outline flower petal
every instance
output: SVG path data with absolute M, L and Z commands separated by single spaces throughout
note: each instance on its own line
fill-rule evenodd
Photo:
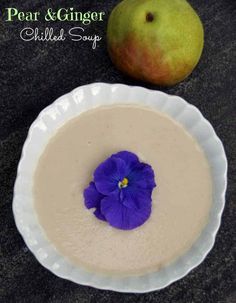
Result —
M 111 195 L 102 199 L 101 204 L 101 210 L 109 224 L 114 227 L 125 230 L 130 230 L 135 228 L 143 224 L 149 217 L 151 213 L 151 203 L 147 204 L 149 205 L 143 205 L 145 206 L 140 209 L 133 209 L 129 208 L 122 204 L 120 200 L 118 195 Z
M 147 189 L 140 188 L 132 186 L 128 186 L 128 187 L 122 190 L 121 200 L 123 204 L 124 205 L 129 208 L 132 209 L 141 209 L 147 207 L 151 204 L 152 200 L 151 198 L 152 192 L 151 190 Z
M 119 158 L 123 160 L 124 160 L 128 170 L 130 171 L 138 162 L 139 164 L 139 160 L 137 156 L 133 153 L 126 151 L 122 151 L 112 155 L 112 157 Z
M 99 165 L 95 171 L 94 174 L 94 181 L 96 185 L 97 190 L 101 193 L 105 195 L 108 195 L 113 192 L 119 189 L 118 185 L 119 181 L 123 180 L 127 173 L 127 167 L 123 159 L 118 158 L 110 157 Z
M 105 221 L 106 221 L 105 217 L 101 212 L 101 206 L 99 205 L 97 209 L 94 211 L 94 215 L 99 219 Z
M 97 190 L 94 182 L 90 182 L 89 186 L 84 190 L 84 193 L 85 205 L 88 209 L 92 208 L 96 208 L 94 212 L 94 214 L 97 218 L 101 220 L 106 221 L 105 217 L 104 216 L 101 212 L 101 201 L 103 197 L 104 199 L 104 195 L 100 194 Z
M 93 208 L 99 207 L 97 206 L 100 205 L 101 199 L 104 198 L 104 195 L 100 194 L 97 190 L 94 182 L 90 182 L 89 186 L 84 190 L 84 193 L 85 205 L 88 209 Z
M 130 173 L 127 178 L 128 178 L 130 186 L 140 187 L 145 189 L 149 189 L 151 190 L 155 187 L 156 187 L 154 172 L 151 166 L 147 164 L 143 163 L 140 163 L 136 165 Z
M 127 151 L 121 151 L 121 152 L 114 154 L 98 166 L 94 173 L 94 182 L 91 182 L 84 192 L 85 204 L 87 208 L 96 208 L 94 214 L 97 218 L 108 222 L 111 226 L 125 230 L 133 229 L 143 224 L 149 217 L 151 213 L 152 201 L 152 189 L 156 186 L 154 173 L 151 166 L 144 163 L 140 163 L 138 157 L 134 154 Z M 124 186 L 120 186 L 125 180 Z

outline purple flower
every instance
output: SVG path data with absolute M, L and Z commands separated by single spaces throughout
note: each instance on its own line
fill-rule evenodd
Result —
M 94 173 L 94 179 L 84 191 L 85 204 L 87 208 L 95 208 L 94 215 L 99 219 L 106 221 L 112 226 L 121 229 L 128 230 L 133 229 L 143 224 L 149 217 L 151 213 L 152 200 L 151 196 L 154 188 L 156 186 L 154 172 L 151 166 L 145 163 L 141 163 L 136 155 L 127 151 L 121 151 L 113 155 L 100 164 L 96 169 Z

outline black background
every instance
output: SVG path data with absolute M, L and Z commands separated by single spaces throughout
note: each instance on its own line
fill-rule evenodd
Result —
M 16 229 L 11 209 L 14 181 L 22 147 L 30 125 L 42 109 L 60 96 L 80 85 L 100 81 L 112 83 L 118 82 L 133 85 L 141 85 L 155 89 L 159 88 L 134 81 L 118 72 L 110 62 L 106 49 L 105 33 L 108 15 L 118 0 L 78 1 L 41 1 L 13 1 L 1 1 L 0 8 L 15 6 L 19 9 L 44 12 L 49 7 L 73 7 L 83 11 L 90 10 L 106 12 L 106 21 L 86 26 L 86 33 L 97 33 L 103 37 L 96 50 L 91 50 L 91 44 L 69 41 L 55 43 L 49 42 L 24 42 L 19 37 L 19 31 L 26 26 L 38 26 L 42 28 L 49 25 L 42 21 L 33 24 L 21 22 L 6 23 L 0 16 L 0 189 L 0 237 L 1 241 L 0 254 L 0 302 L 24 302 L 41 303 L 45 302 L 114 303 L 132 302 L 191 303 L 236 303 L 236 279 L 235 248 L 236 233 L 235 182 L 236 152 L 235 148 L 236 136 L 235 132 L 236 124 L 236 72 L 236 0 L 213 0 L 209 1 L 195 0 L 190 1 L 201 17 L 205 28 L 205 48 L 199 65 L 189 78 L 174 87 L 161 90 L 184 97 L 191 103 L 197 106 L 212 124 L 224 144 L 229 162 L 227 201 L 220 230 L 214 248 L 204 262 L 183 279 L 163 290 L 146 294 L 122 294 L 80 286 L 58 278 L 42 267 L 28 250 Z M 51 24 L 56 31 L 62 27 L 68 29 L 76 24 L 58 22 Z

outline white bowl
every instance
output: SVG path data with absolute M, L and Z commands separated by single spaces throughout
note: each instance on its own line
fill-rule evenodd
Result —
M 227 180 L 227 162 L 223 146 L 211 125 L 202 115 L 198 109 L 177 96 L 171 96 L 159 91 L 154 91 L 139 87 L 132 87 L 120 84 L 113 84 L 95 83 L 88 85 L 82 86 L 63 96 L 42 111 L 30 128 L 29 133 L 24 145 L 21 159 L 19 165 L 14 190 L 13 211 L 17 227 L 29 248 L 41 264 L 59 277 L 67 279 L 79 284 L 87 285 L 102 289 L 106 289 L 123 292 L 132 292 L 141 293 L 160 289 L 183 277 L 191 270 L 202 262 L 213 246 L 216 234 L 220 225 L 221 217 L 225 202 L 225 195 Z M 123 278 L 109 276 L 88 272 L 74 265 L 56 251 L 52 243 L 48 241 L 38 221 L 34 207 L 32 191 L 34 173 L 38 160 L 49 140 L 62 125 L 72 118 L 91 108 L 110 104 L 138 104 L 147 106 L 167 114 L 184 126 L 187 130 L 198 142 L 205 152 L 210 165 L 213 182 L 213 202 L 208 223 L 198 239 L 188 252 L 169 265 L 156 272 L 139 276 L 134 276 Z

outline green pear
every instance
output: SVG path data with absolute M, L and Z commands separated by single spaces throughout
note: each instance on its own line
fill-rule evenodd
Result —
M 108 49 L 111 58 L 117 68 L 134 78 L 159 85 L 168 86 L 173 85 L 183 80 L 193 71 L 199 60 L 203 49 L 204 41 L 204 33 L 202 24 L 200 18 L 187 1 L 183 0 L 124 0 L 117 5 L 113 10 L 109 18 L 107 31 Z

